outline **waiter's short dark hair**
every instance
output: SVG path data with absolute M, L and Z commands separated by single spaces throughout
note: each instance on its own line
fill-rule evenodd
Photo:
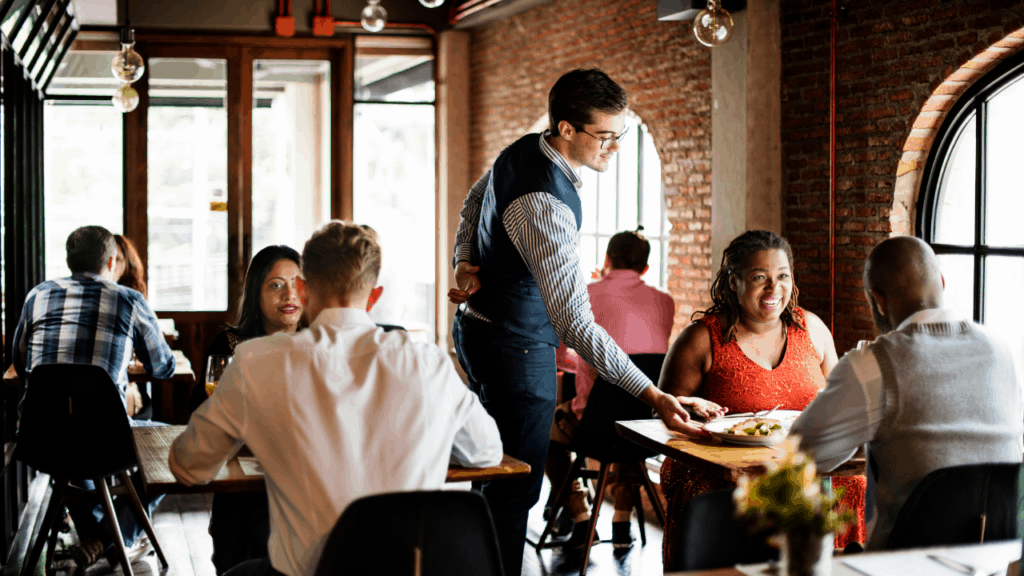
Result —
M 72 273 L 85 272 L 100 273 L 111 257 L 116 257 L 117 247 L 113 234 L 103 227 L 94 225 L 79 227 L 69 235 L 66 242 L 67 264 Z
M 621 232 L 614 235 L 609 241 L 606 252 L 608 258 L 613 269 L 630 269 L 642 274 L 647 266 L 651 249 L 649 241 L 644 238 L 639 230 Z
M 593 121 L 593 113 L 597 111 L 607 114 L 617 114 L 628 106 L 626 91 L 605 73 L 598 69 L 575 69 L 560 77 L 551 88 L 548 99 L 549 125 L 552 133 L 558 134 L 558 125 L 563 120 L 568 121 L 577 131 Z

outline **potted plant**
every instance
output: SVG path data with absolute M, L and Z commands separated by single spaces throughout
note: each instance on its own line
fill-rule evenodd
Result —
M 775 529 L 779 534 L 781 573 L 788 576 L 828 576 L 831 572 L 831 559 L 835 533 L 844 533 L 855 520 L 855 513 L 845 506 L 838 505 L 844 489 L 840 488 L 835 491 L 822 491 L 813 460 L 799 449 L 799 437 L 789 436 L 783 446 L 782 458 L 767 463 L 768 472 L 758 477 L 741 477 L 734 494 L 737 515 L 759 529 Z

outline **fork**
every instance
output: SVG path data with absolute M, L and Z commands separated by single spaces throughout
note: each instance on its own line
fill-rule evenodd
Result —
M 929 553 L 928 558 L 941 564 L 951 569 L 969 576 L 982 576 L 983 574 L 987 576 L 992 576 L 1003 573 L 1002 569 L 992 572 L 982 572 L 979 568 L 971 566 L 949 558 Z

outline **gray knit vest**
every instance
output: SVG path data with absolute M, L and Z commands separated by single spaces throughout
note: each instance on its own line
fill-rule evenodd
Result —
M 914 323 L 878 338 L 873 346 L 881 371 L 886 402 L 880 427 L 870 447 L 878 472 L 875 486 L 877 522 L 867 544 L 869 549 L 883 549 L 901 508 L 919 482 L 929 473 L 940 468 L 980 463 L 1021 462 L 1024 455 L 1024 408 L 1021 388 L 1008 347 L 987 329 L 969 321 L 949 323 Z

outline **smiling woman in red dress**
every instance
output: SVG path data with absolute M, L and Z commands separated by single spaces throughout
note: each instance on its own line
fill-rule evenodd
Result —
M 746 232 L 733 240 L 725 250 L 721 267 L 711 289 L 713 305 L 683 331 L 669 350 L 659 384 L 664 391 L 674 395 L 703 397 L 735 413 L 773 409 L 802 410 L 825 385 L 825 379 L 838 360 L 830 331 L 817 316 L 796 306 L 798 291 L 793 281 L 793 265 L 791 248 L 786 240 L 771 232 L 756 230 Z M 672 566 L 677 529 L 675 518 L 690 497 L 714 489 L 733 487 L 730 483 L 707 476 L 667 459 L 662 469 L 662 487 L 668 502 L 669 517 L 664 536 L 665 567 Z M 847 490 L 841 502 L 857 510 L 859 524 L 837 539 L 837 547 L 865 539 L 863 515 L 865 479 L 859 476 L 833 479 L 833 485 Z

